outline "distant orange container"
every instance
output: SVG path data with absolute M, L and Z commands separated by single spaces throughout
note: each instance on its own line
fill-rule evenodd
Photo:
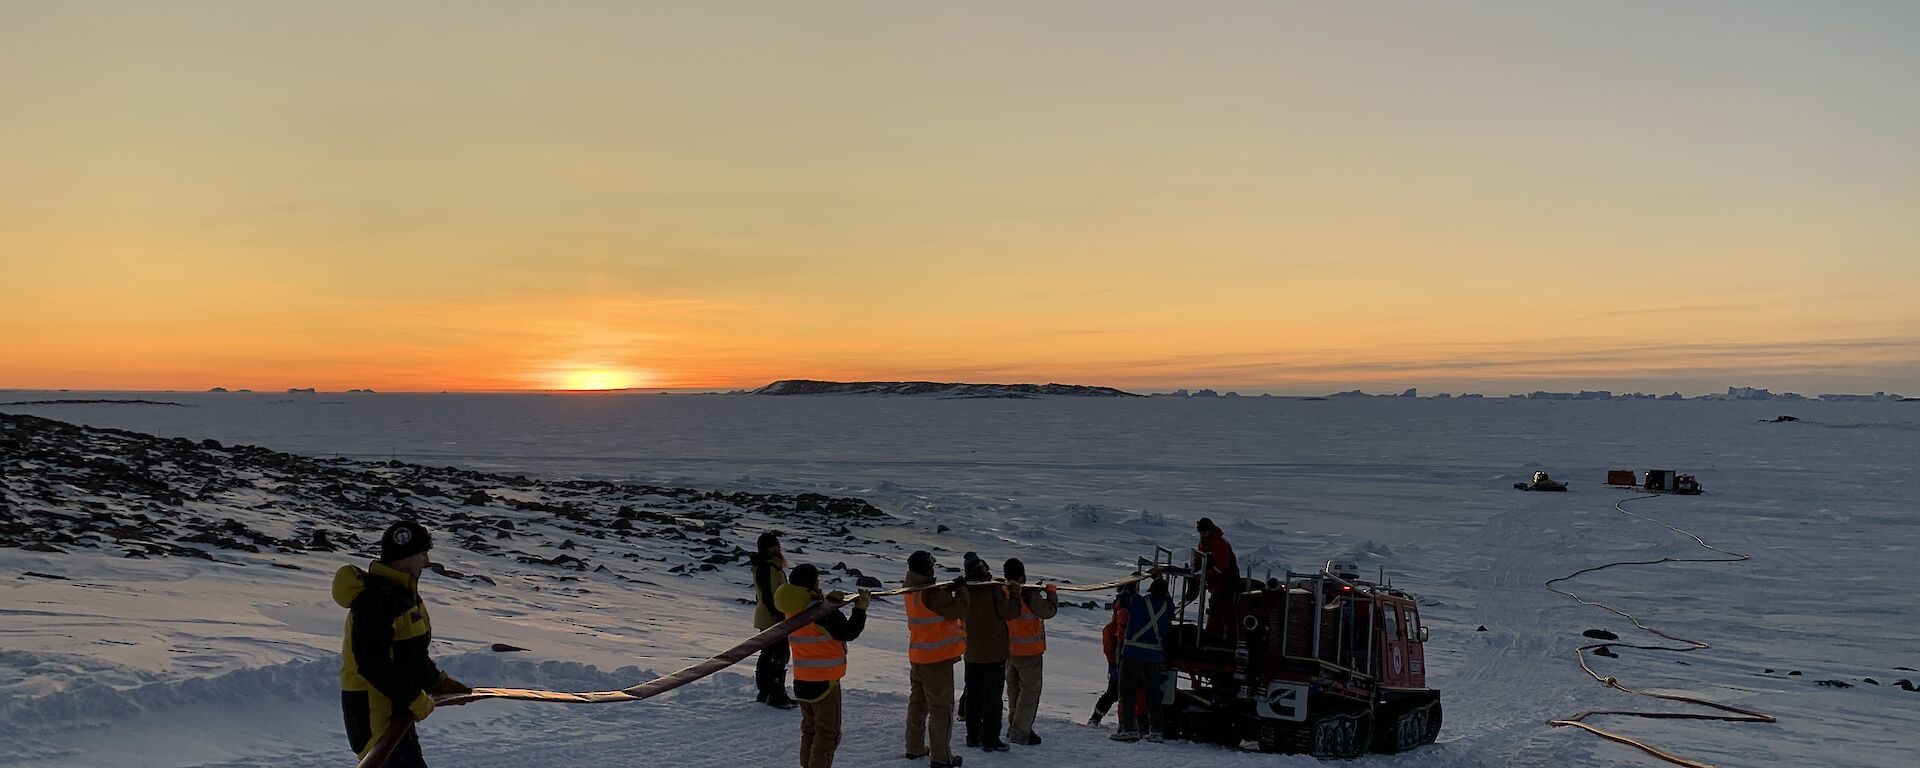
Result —
M 1630 470 L 1610 470 L 1607 475 L 1606 483 L 1609 485 L 1624 486 L 1633 486 L 1637 485 L 1634 472 Z

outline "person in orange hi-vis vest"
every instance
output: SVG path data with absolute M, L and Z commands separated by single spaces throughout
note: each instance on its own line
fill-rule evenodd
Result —
M 1039 745 L 1042 741 L 1033 729 L 1042 688 L 1043 656 L 1046 649 L 1045 620 L 1055 617 L 1058 609 L 1057 588 L 1053 585 L 1026 585 L 1026 574 L 1023 561 L 1012 557 L 1003 564 L 1003 576 L 1019 594 L 1020 614 L 1008 622 L 1009 655 L 1006 662 L 1006 681 L 1009 713 L 1007 739 L 1013 745 Z
M 951 753 L 951 733 L 954 721 L 954 666 L 967 650 L 963 621 L 969 608 L 969 592 L 961 581 L 956 581 L 905 595 L 905 604 L 909 635 L 910 687 L 905 738 L 905 758 L 912 760 L 931 755 L 933 768 L 949 768 L 962 765 L 962 758 Z M 915 551 L 909 558 L 904 585 L 910 589 L 935 585 L 935 560 L 929 551 Z
M 836 610 L 828 611 L 813 623 L 789 634 L 795 698 L 799 701 L 802 715 L 800 751 L 800 768 L 831 768 L 841 739 L 842 697 L 840 682 L 847 670 L 846 643 L 857 638 L 864 628 L 870 596 L 863 590 L 855 600 L 851 619 Z M 844 601 L 844 595 L 836 591 L 824 596 L 820 593 L 818 569 L 809 563 L 792 568 L 786 583 L 775 591 L 775 607 L 786 617 L 790 618 L 823 601 L 835 606 Z

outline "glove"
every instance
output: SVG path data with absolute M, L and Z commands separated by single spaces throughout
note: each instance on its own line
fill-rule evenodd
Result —
M 1051 598 L 1057 599 L 1058 585 L 1050 583 L 1045 586 L 1045 590 L 1048 596 Z
M 394 714 L 395 719 L 406 718 L 410 721 L 417 722 L 426 719 L 433 710 L 435 705 L 434 698 L 423 690 L 405 710 L 399 711 Z
M 825 597 L 826 602 L 834 604 L 844 603 L 847 599 L 845 593 L 839 590 L 832 590 Z
M 443 673 L 440 681 L 430 688 L 428 692 L 436 696 L 453 696 L 472 693 L 473 688 Z M 443 706 L 437 702 L 436 706 Z
M 860 590 L 855 600 L 855 609 L 863 611 L 867 609 L 871 601 L 871 593 L 866 590 Z

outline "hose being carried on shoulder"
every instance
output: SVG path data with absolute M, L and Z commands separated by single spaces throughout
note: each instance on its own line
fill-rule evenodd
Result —
M 793 632 L 817 621 L 828 612 L 856 599 L 856 595 L 843 595 L 837 600 L 823 600 L 719 654 L 669 674 L 621 690 L 588 692 L 565 692 L 523 689 L 476 688 L 467 693 L 435 696 L 436 705 L 454 705 L 487 699 L 500 699 L 569 704 L 600 704 L 639 701 L 667 692 L 731 666 Z M 1104 591 L 1152 578 L 1172 569 L 1153 567 L 1108 581 L 1088 584 L 1013 584 L 1003 581 L 965 582 L 971 584 L 990 584 L 1027 589 L 1052 588 L 1059 591 L 1078 592 Z M 357 764 L 357 768 L 383 768 L 394 750 L 413 728 L 412 722 L 402 726 L 390 727 Z M 947 581 L 918 587 L 907 587 L 865 592 L 872 597 L 896 596 L 947 586 L 957 582 Z
M 1672 563 L 1731 563 L 1747 561 L 1752 556 L 1715 547 L 1697 535 L 1667 523 L 1628 511 L 1624 503 L 1658 497 L 1651 495 L 1627 498 L 1615 503 L 1613 509 L 1629 516 L 1659 525 L 1693 540 L 1701 547 L 1724 556 L 1688 558 L 1664 557 L 1655 560 L 1623 561 L 1586 568 L 1546 582 L 1546 590 L 1568 597 L 1583 605 L 1600 608 L 1628 620 L 1638 629 L 1682 645 L 1641 645 L 1612 642 L 1590 644 L 1576 648 L 1575 655 L 1581 669 L 1602 685 L 1634 695 L 1707 707 L 1727 714 L 1658 712 L 1622 710 L 1588 710 L 1568 718 L 1549 721 L 1552 726 L 1578 728 L 1615 742 L 1638 748 L 1659 759 L 1689 768 L 1714 768 L 1709 764 L 1684 758 L 1638 740 L 1602 729 L 1584 721 L 1589 717 L 1622 716 L 1662 719 L 1682 719 L 1761 723 L 1773 723 L 1777 719 L 1764 713 L 1694 697 L 1635 690 L 1620 683 L 1616 677 L 1599 675 L 1588 663 L 1587 652 L 1618 646 L 1639 650 L 1689 652 L 1712 647 L 1705 642 L 1679 637 L 1648 626 L 1629 613 L 1554 586 L 1583 575 L 1615 567 Z

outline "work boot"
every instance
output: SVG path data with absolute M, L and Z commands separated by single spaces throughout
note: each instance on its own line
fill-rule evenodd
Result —
M 951 762 L 946 763 L 935 761 L 930 763 L 931 768 L 959 768 L 963 761 L 961 756 L 956 755 L 951 757 Z
M 983 749 L 990 752 L 1003 752 L 1010 751 L 1010 745 L 1002 740 L 997 739 L 983 744 Z
M 1087 725 L 1094 727 L 1098 727 L 1100 725 L 1105 713 L 1096 711 L 1087 721 Z
M 1138 731 L 1120 730 L 1109 736 L 1110 740 L 1126 742 L 1133 742 L 1138 741 L 1142 738 L 1142 734 Z
M 1164 739 L 1163 735 L 1158 732 L 1151 732 L 1144 737 L 1147 742 L 1154 743 L 1162 743 Z
M 916 760 L 928 757 L 930 753 L 923 752 L 918 754 L 912 753 L 907 753 L 902 756 L 909 761 Z
M 1026 746 L 1039 746 L 1042 742 L 1041 738 L 1035 733 L 1029 733 L 1024 741 L 1020 743 Z
M 769 706 L 781 709 L 794 709 L 798 707 L 798 702 L 791 698 L 783 689 L 779 691 L 768 695 L 764 702 Z

